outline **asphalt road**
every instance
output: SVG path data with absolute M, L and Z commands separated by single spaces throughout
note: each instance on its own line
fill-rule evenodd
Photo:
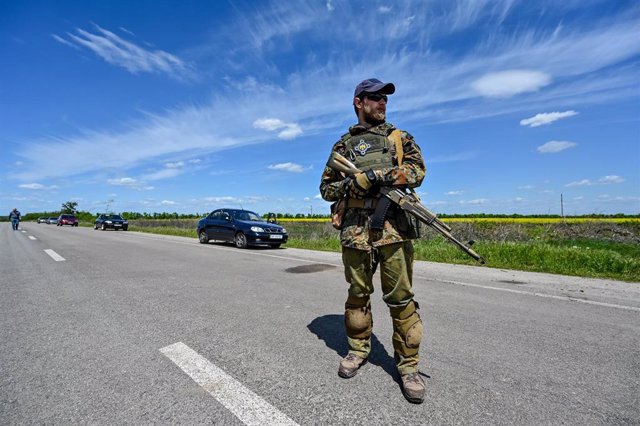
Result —
M 347 351 L 342 323 L 346 289 L 339 254 L 290 249 L 239 249 L 221 244 L 200 245 L 195 239 L 23 223 L 21 231 L 12 231 L 9 223 L 1 223 L 0 234 L 0 424 L 209 424 L 230 425 L 278 423 L 307 425 L 344 424 L 378 425 L 431 424 L 636 424 L 640 423 L 640 284 L 417 262 L 414 274 L 414 287 L 425 325 L 421 367 L 429 390 L 422 406 L 408 403 L 402 396 L 393 360 L 390 317 L 378 291 L 373 295 L 374 334 L 371 360 L 352 380 L 338 378 L 338 362 Z

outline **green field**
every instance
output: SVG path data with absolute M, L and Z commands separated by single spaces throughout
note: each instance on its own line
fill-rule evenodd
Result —
M 475 240 L 474 249 L 487 260 L 486 267 L 542 272 L 586 277 L 607 278 L 628 281 L 640 281 L 640 223 L 636 221 L 590 221 L 570 222 L 550 221 L 512 222 L 469 219 L 465 221 L 459 220 L 449 222 L 455 236 L 462 241 Z M 292 247 L 326 251 L 340 251 L 339 232 L 333 229 L 328 221 L 283 221 L 279 223 L 286 227 L 290 235 L 287 247 Z M 423 237 L 415 241 L 416 259 L 437 262 L 474 265 L 478 263 L 428 228 Z M 196 238 L 196 219 L 172 219 L 168 220 L 135 220 L 130 222 L 130 230 L 183 236 Z

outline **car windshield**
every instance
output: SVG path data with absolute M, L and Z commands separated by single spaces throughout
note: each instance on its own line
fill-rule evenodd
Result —
M 238 220 L 249 221 L 262 221 L 262 219 L 255 213 L 248 211 L 235 211 L 233 214 L 234 218 Z
M 104 219 L 111 220 L 123 220 L 121 216 L 119 215 L 108 215 L 104 217 L 106 218 Z

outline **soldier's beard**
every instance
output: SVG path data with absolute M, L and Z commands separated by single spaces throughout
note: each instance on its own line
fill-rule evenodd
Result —
M 365 121 L 370 124 L 374 126 L 384 123 L 386 118 L 386 109 L 379 110 L 369 105 L 365 105 L 363 109 Z

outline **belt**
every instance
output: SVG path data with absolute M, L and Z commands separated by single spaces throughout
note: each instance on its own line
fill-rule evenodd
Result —
M 356 199 L 349 198 L 347 201 L 347 208 L 352 208 L 371 209 L 375 209 L 378 203 L 379 199 L 377 198 L 372 198 Z

